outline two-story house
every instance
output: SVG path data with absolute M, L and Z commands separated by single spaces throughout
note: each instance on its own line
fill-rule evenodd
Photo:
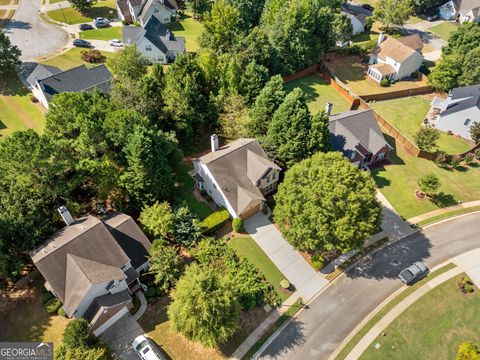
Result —
M 440 17 L 446 20 L 457 20 L 461 23 L 468 22 L 476 22 L 480 21 L 480 0 L 449 0 L 438 8 Z
M 115 213 L 103 221 L 90 215 L 74 220 L 66 208 L 62 206 L 59 211 L 67 226 L 53 235 L 30 254 L 35 265 L 46 280 L 45 287 L 61 300 L 64 309 L 68 317 L 78 318 L 82 317 L 88 320 L 93 334 L 98 336 L 111 326 L 132 308 L 132 294 L 140 289 L 139 273 L 148 269 L 148 251 L 151 245 L 148 239 L 130 216 L 120 213 Z
M 194 177 L 198 188 L 207 192 L 218 205 L 226 208 L 232 217 L 245 219 L 263 209 L 267 196 L 276 190 L 281 169 L 270 160 L 256 139 L 241 138 L 220 148 L 217 135 L 211 135 L 211 152 L 193 161 L 195 173 Z
M 120 19 L 129 23 L 138 22 L 142 26 L 144 26 L 152 16 L 156 18 L 163 23 L 169 23 L 176 17 L 178 6 L 175 0 L 117 0 L 117 12 Z
M 369 60 L 368 75 L 377 82 L 379 82 L 384 79 L 391 80 L 399 80 L 408 78 L 419 69 L 423 61 L 423 56 L 421 52 L 423 44 L 419 35 L 415 34 L 398 38 L 388 37 L 383 34 L 385 33 L 380 33 L 376 47 L 371 55 Z

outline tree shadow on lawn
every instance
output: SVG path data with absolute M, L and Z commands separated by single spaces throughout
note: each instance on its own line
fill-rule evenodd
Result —
M 30 93 L 28 90 L 22 83 L 18 77 L 15 71 L 13 71 L 4 78 L 0 83 L 0 95 L 7 96 L 24 96 Z
M 361 58 L 356 56 L 347 56 L 342 58 L 333 60 L 327 60 L 330 66 L 334 71 L 335 74 L 341 81 L 346 83 L 351 82 L 355 82 L 365 80 L 369 77 L 367 76 L 368 64 L 363 63 Z
M 458 205 L 458 201 L 455 199 L 453 195 L 449 194 L 445 194 L 444 192 L 440 192 L 431 198 L 430 201 L 440 208 L 447 207 L 455 205 Z
M 191 15 L 182 14 L 179 21 L 175 21 L 167 25 L 167 26 L 170 30 L 174 32 L 177 31 L 184 31 L 186 30 L 182 23 L 181 22 L 186 20 L 188 19 L 192 19 L 196 21 L 199 21 L 190 16 Z
M 286 85 L 288 91 L 292 91 L 293 89 L 298 87 L 302 90 L 306 97 L 308 102 L 313 102 L 319 99 L 320 95 L 315 88 L 315 85 L 330 85 L 324 79 L 317 75 L 308 75 L 292 82 Z
M 417 261 L 422 261 L 430 256 L 430 252 L 431 244 L 429 239 L 421 232 L 419 233 L 414 233 L 401 240 L 386 246 L 371 254 L 364 257 L 346 272 L 347 277 L 354 279 L 357 278 L 364 278 L 381 280 L 386 278 L 393 279 L 397 279 L 400 272 L 413 263 Z
M 116 13 L 115 9 L 110 7 L 104 6 L 98 6 L 82 11 L 81 10 L 81 15 L 89 18 L 104 17 L 109 19 L 113 19 L 116 17 Z

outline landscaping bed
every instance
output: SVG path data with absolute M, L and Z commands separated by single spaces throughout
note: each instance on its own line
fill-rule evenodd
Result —
M 304 91 L 308 99 L 310 111 L 314 114 L 325 109 L 326 102 L 329 102 L 333 104 L 332 114 L 350 110 L 351 104 L 345 99 L 322 77 L 318 75 L 308 75 L 299 79 L 291 81 L 286 84 L 287 89 L 290 91 L 297 87 Z
M 360 358 L 364 360 L 375 359 L 414 359 L 421 355 L 422 360 L 454 359 L 459 347 L 463 342 L 470 341 L 476 343 L 480 342 L 480 293 L 477 287 L 473 293 L 464 293 L 457 285 L 457 280 L 465 275 L 453 278 L 433 289 L 412 305 L 388 326 L 385 330 L 385 336 L 380 335 Z M 377 342 L 381 345 L 379 349 L 373 347 Z

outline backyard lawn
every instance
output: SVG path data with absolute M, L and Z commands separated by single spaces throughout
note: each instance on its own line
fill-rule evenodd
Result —
M 256 242 L 249 236 L 233 237 L 227 244 L 236 251 L 238 255 L 244 257 L 258 269 L 263 273 L 267 281 L 274 286 L 282 300 L 282 302 L 287 299 L 289 295 L 281 291 L 280 286 L 280 281 L 286 278 L 275 265 L 271 261 Z
M 391 153 L 389 157 L 391 164 L 380 168 L 373 169 L 372 174 L 379 188 L 398 212 L 406 219 L 440 208 L 453 205 L 459 201 L 466 202 L 480 199 L 480 166 L 466 167 L 460 167 L 455 170 L 451 170 L 440 168 L 431 161 L 410 155 L 398 144 L 396 150 Z M 437 174 L 441 182 L 438 198 L 434 201 L 430 200 L 417 200 L 413 192 L 418 189 L 417 180 L 428 172 Z M 394 145 L 394 139 L 385 135 L 390 144 Z
M 96 66 L 95 64 L 90 64 L 84 61 L 81 57 L 81 51 L 85 51 L 85 49 L 73 48 L 59 55 L 42 62 L 44 64 L 58 67 L 63 70 L 67 70 L 81 65 Z M 102 51 L 102 54 L 107 57 L 107 59 L 115 55 L 115 52 L 110 52 Z
M 203 30 L 203 24 L 199 21 L 195 19 L 189 13 L 182 15 L 181 20 L 167 25 L 168 28 L 173 32 L 175 36 L 180 37 L 184 37 L 186 45 L 186 50 L 190 52 L 196 52 L 200 46 L 198 40 L 199 35 Z
M 382 87 L 367 75 L 368 65 L 363 63 L 359 57 L 355 56 L 346 56 L 328 61 L 326 64 L 341 81 L 354 93 L 359 96 L 364 95 L 384 93 L 399 90 L 416 88 L 425 84 L 419 81 L 401 81 L 394 84 L 389 87 Z
M 288 82 L 286 86 L 288 90 L 292 90 L 296 87 L 300 88 L 304 91 L 308 98 L 310 111 L 314 114 L 325 109 L 326 102 L 329 102 L 333 104 L 332 113 L 337 113 L 349 110 L 351 105 L 324 79 L 320 76 L 316 75 L 309 75 L 299 79 Z
M 116 27 L 112 27 L 96 29 L 89 30 L 80 32 L 80 38 L 83 39 L 109 40 L 114 39 L 122 39 L 122 27 L 118 26 Z
M 361 360 L 390 359 L 420 359 L 425 360 L 454 359 L 461 343 L 471 341 L 477 344 L 480 342 L 480 290 L 476 288 L 474 294 L 463 294 L 456 284 L 457 276 L 427 293 L 405 311 L 385 330 L 386 336 L 379 335 L 360 358 Z M 375 343 L 382 345 L 378 350 L 374 348 Z
M 103 17 L 111 19 L 117 17 L 116 4 L 115 0 L 99 0 L 93 7 L 83 12 L 79 12 L 71 7 L 63 7 L 60 9 L 54 10 L 47 12 L 48 17 L 55 21 L 70 24 L 77 24 L 85 22 L 91 22 L 94 18 L 99 17 Z
M 38 104 L 31 103 L 30 94 L 14 73 L 0 84 L 0 141 L 8 135 L 15 131 L 20 130 L 33 129 L 42 133 L 45 123 L 45 118 Z
M 430 102 L 422 97 L 416 96 L 370 103 L 370 106 L 403 134 L 413 142 L 414 135 L 419 129 L 430 107 Z M 446 152 L 450 154 L 459 154 L 468 151 L 472 146 L 467 142 L 461 139 L 440 131 L 440 138 L 437 143 L 438 149 Z
M 438 36 L 444 40 L 447 41 L 452 33 L 458 29 L 458 23 L 454 22 L 446 22 L 439 24 L 432 27 L 427 30 Z
M 14 14 L 14 10 L 0 10 L 0 29 L 1 29 L 6 26 L 13 15 Z
M 214 211 L 212 209 L 206 202 L 200 201 L 194 197 L 193 192 L 195 188 L 195 182 L 191 176 L 188 173 L 193 167 L 191 163 L 189 164 L 181 164 L 180 168 L 177 175 L 174 193 L 174 197 L 176 202 L 184 202 L 188 206 L 190 210 L 194 213 L 202 220 Z

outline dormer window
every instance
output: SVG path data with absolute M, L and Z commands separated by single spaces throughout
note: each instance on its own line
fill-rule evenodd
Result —
M 355 151 L 354 153 L 353 151 L 350 155 L 350 159 L 353 160 L 355 159 L 356 155 Z

